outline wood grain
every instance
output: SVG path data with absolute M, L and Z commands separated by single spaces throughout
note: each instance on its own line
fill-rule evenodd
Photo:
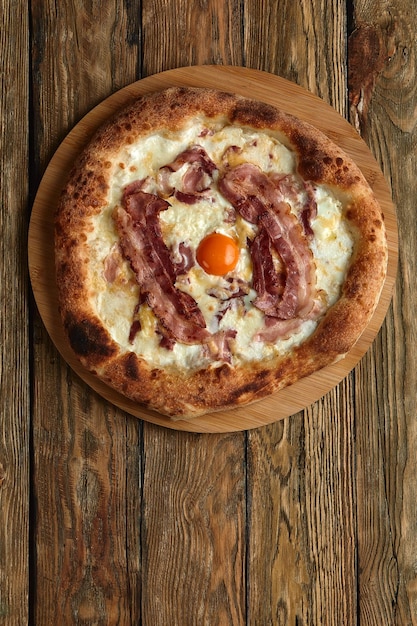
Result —
M 295 2 L 291 0 L 282 0 L 278 2 L 244 2 L 244 23 L 245 59 L 247 66 L 277 74 L 302 86 L 332 105 L 341 115 L 346 116 L 346 12 L 344 6 L 329 0 L 317 3 L 306 0 Z
M 411 529 L 417 527 L 417 464 L 415 452 L 417 440 L 416 370 L 411 365 L 417 330 L 415 311 L 417 303 L 416 259 L 417 231 L 415 224 L 415 201 L 417 190 L 415 159 L 417 148 L 417 88 L 416 81 L 417 45 L 415 34 L 417 15 L 416 4 L 411 1 L 390 3 L 383 1 L 377 7 L 361 0 L 355 0 L 355 32 L 352 39 L 352 47 L 361 44 L 363 51 L 371 39 L 378 42 L 379 62 L 367 67 L 367 72 L 357 73 L 356 66 L 351 66 L 349 73 L 354 95 L 360 91 L 362 99 L 351 98 L 351 118 L 376 155 L 391 186 L 397 207 L 400 244 L 399 274 L 391 310 L 373 352 L 360 364 L 355 402 L 359 427 L 357 434 L 358 456 L 358 527 L 360 616 L 364 624 L 417 624 L 417 577 L 415 565 L 415 547 L 410 547 Z M 381 383 L 370 385 L 370 378 Z
M 202 2 L 195 0 L 157 0 L 152 2 L 145 0 L 142 4 L 142 21 L 144 48 L 143 55 L 143 76 L 149 76 L 165 70 L 192 65 L 221 64 L 242 65 L 242 3 L 237 0 L 226 2 L 219 0 L 206 0 Z
M 28 130 L 26 122 L 28 114 L 28 17 L 26 4 L 22 2 L 11 3 L 3 1 L 0 5 L 1 32 L 0 39 L 2 54 L 0 78 L 0 108 L 2 119 L 0 134 L 0 169 L 2 180 L 0 191 L 0 340 L 1 349 L 0 370 L 1 391 L 0 436 L 0 624 L 19 626 L 28 620 L 29 564 L 29 473 L 30 395 L 28 340 L 27 261 L 24 237 L 26 222 L 28 185 L 26 174 L 28 163 Z M 8 32 L 14 32 L 14 39 L 9 38 Z
M 39 319 L 35 315 L 33 340 L 33 365 L 34 385 L 32 415 L 33 443 L 33 489 L 34 515 L 32 520 L 33 572 L 36 576 L 31 608 L 33 624 L 135 624 L 140 611 L 140 547 L 141 469 L 140 458 L 141 426 L 139 422 L 126 421 L 124 414 L 105 403 L 65 366 L 52 345 Z M 32 3 L 33 105 L 32 184 L 36 186 L 51 155 L 70 127 L 103 97 L 135 78 L 138 64 L 138 17 L 132 9 L 115 2 L 84 2 L 60 3 Z
M 145 429 L 145 473 L 143 497 L 145 506 L 143 521 L 143 622 L 159 626 L 164 626 L 174 620 L 179 624 L 225 624 L 236 625 L 245 623 L 245 603 L 246 585 L 244 575 L 246 523 L 244 449 L 241 435 L 201 435 L 177 433 L 151 425 Z M 162 448 L 165 452 L 161 457 L 157 454 Z
M 93 109 L 60 145 L 44 175 L 34 203 L 29 234 L 29 263 L 33 290 L 43 320 L 52 338 L 63 356 L 84 380 L 111 402 L 137 416 L 151 422 L 177 429 L 198 432 L 226 432 L 258 427 L 288 416 L 311 404 L 326 393 L 346 376 L 369 347 L 384 318 L 390 299 L 396 272 L 397 252 L 397 235 L 395 213 L 384 178 L 368 149 L 348 123 L 333 109 L 318 98 L 294 84 L 268 73 L 232 66 L 197 66 L 163 72 L 128 86 Z M 292 113 L 305 120 L 312 122 L 341 146 L 362 169 L 380 202 L 385 218 L 389 251 L 388 274 L 376 311 L 366 330 L 349 354 L 342 360 L 253 405 L 231 411 L 221 411 L 188 421 L 175 419 L 170 420 L 130 401 L 99 381 L 82 367 L 75 358 L 64 335 L 58 309 L 55 276 L 50 270 L 53 265 L 53 212 L 50 208 L 56 205 L 67 174 L 75 157 L 85 145 L 85 140 L 108 116 L 136 96 L 174 85 L 222 87 L 245 95 L 249 83 L 254 96 L 286 110 L 291 106 Z

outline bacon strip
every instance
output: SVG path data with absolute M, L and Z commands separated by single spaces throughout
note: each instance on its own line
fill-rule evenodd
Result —
M 266 313 L 271 310 L 274 311 L 278 297 L 282 296 L 285 285 L 285 273 L 277 271 L 274 264 L 271 249 L 271 242 L 267 232 L 263 229 L 261 229 L 250 245 L 252 264 L 253 268 L 252 277 L 253 288 L 258 294 L 255 302 L 255 306 Z
M 307 200 L 304 204 L 301 214 L 301 220 L 305 233 L 309 237 L 313 237 L 314 233 L 311 224 L 312 220 L 317 216 L 317 204 L 314 196 L 312 183 L 306 181 L 304 184 L 307 196 Z
M 217 168 L 216 164 L 210 159 L 207 153 L 201 145 L 195 145 L 178 154 L 174 161 L 166 166 L 173 171 L 176 171 L 186 163 L 190 165 L 195 164 L 199 167 L 206 173 L 212 175 Z
M 279 339 L 283 340 L 288 338 L 299 330 L 304 320 L 298 316 L 297 318 L 282 320 L 284 319 L 272 318 L 266 318 L 266 326 L 258 332 L 255 337 L 255 340 L 273 343 Z
M 206 327 L 204 318 L 194 299 L 174 286 L 175 278 L 175 270 L 171 260 L 169 251 L 163 241 L 159 225 L 158 214 L 169 206 L 166 201 L 156 196 L 141 191 L 123 196 L 123 207 L 116 207 L 113 217 L 120 237 L 120 243 L 124 256 L 128 260 L 140 286 L 142 294 L 164 328 L 168 332 L 177 340 L 186 344 L 198 343 L 207 340 L 210 334 Z
M 184 242 L 180 242 L 177 248 L 173 250 L 173 257 L 175 275 L 178 276 L 187 273 L 195 264 L 195 256 L 193 250 Z
M 303 181 L 291 174 L 283 175 L 272 174 L 271 178 L 283 197 L 291 199 L 293 205 L 298 207 L 300 214 L 300 220 L 307 237 L 311 238 L 314 234 L 311 225 L 312 220 L 317 216 L 317 204 L 314 195 L 314 189 L 313 184 L 309 181 Z
M 228 170 L 219 182 L 220 191 L 232 205 L 246 220 L 259 226 L 260 230 L 251 247 L 251 254 L 254 271 L 254 287 L 259 295 L 253 303 L 267 315 L 282 320 L 289 320 L 297 317 L 304 318 L 314 307 L 314 270 L 313 257 L 297 217 L 291 212 L 289 206 L 284 200 L 278 185 L 255 165 L 249 163 L 245 163 Z M 270 246 L 274 247 L 282 261 L 285 273 L 285 278 L 279 275 L 274 269 Z
M 166 165 L 159 170 L 158 175 L 158 183 L 165 194 L 170 195 L 175 191 L 169 181 L 170 173 L 178 171 L 183 165 L 188 164 L 182 176 L 181 184 L 181 188 L 176 190 L 176 194 L 179 199 L 189 204 L 193 203 L 198 199 L 198 195 L 194 200 L 195 195 L 207 189 L 211 182 L 212 176 L 217 167 L 209 157 L 205 150 L 199 145 L 195 145 L 179 154 L 172 163 Z
M 262 197 L 265 182 L 269 188 L 272 184 L 266 175 L 262 173 L 258 167 L 249 163 L 244 163 L 226 171 L 226 172 L 219 181 L 219 189 L 222 194 L 240 214 L 245 219 L 253 224 L 257 224 L 259 216 L 266 210 L 265 203 Z M 268 206 L 271 203 L 267 202 Z
M 267 232 L 286 269 L 286 280 L 282 295 L 276 294 L 275 314 L 273 310 L 266 313 L 282 319 L 289 319 L 307 314 L 313 305 L 312 293 L 313 273 L 314 268 L 312 254 L 306 243 L 298 222 L 295 217 L 290 211 L 287 204 L 281 202 L 274 206 L 274 211 L 268 211 L 260 216 L 259 221 Z

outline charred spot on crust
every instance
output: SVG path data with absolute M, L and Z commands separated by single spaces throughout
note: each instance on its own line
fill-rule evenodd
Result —
M 134 353 L 130 352 L 127 356 L 124 363 L 124 369 L 127 377 L 133 380 L 139 380 L 139 371 L 137 365 L 137 359 Z
M 268 379 L 271 374 L 270 370 L 267 369 L 258 371 L 255 379 L 243 385 L 231 393 L 229 397 L 229 400 L 235 401 L 247 394 L 257 395 L 262 388 L 268 383 Z
M 356 299 L 360 295 L 362 291 L 363 283 L 359 282 L 361 281 L 353 275 L 351 275 L 349 280 L 345 281 L 344 290 L 344 296 L 352 300 Z
M 309 138 L 296 130 L 293 131 L 291 139 L 295 144 L 301 157 L 299 164 L 299 173 L 307 180 L 319 181 L 323 180 L 326 172 L 333 168 L 334 164 L 332 158 L 321 150 L 313 139 Z
M 302 128 L 298 128 L 295 124 L 284 129 L 300 156 L 299 160 L 298 169 L 299 174 L 305 179 L 317 182 L 323 182 L 329 180 L 333 183 L 342 187 L 346 188 L 359 182 L 360 178 L 357 172 L 356 168 L 351 168 L 349 161 L 342 153 L 336 153 L 328 154 L 320 137 L 310 133 L 303 132 Z
M 259 384 L 255 381 L 248 383 L 234 391 L 230 396 L 233 400 L 237 400 L 242 397 L 249 393 L 249 394 L 253 394 L 257 392 L 259 387 Z
M 214 373 L 215 373 L 217 379 L 227 377 L 231 374 L 231 370 L 230 366 L 226 363 L 225 363 L 220 366 L 214 369 Z
M 116 349 L 109 338 L 106 332 L 102 329 L 100 325 L 89 319 L 84 319 L 80 321 L 73 318 L 66 321 L 66 326 L 70 344 L 75 353 L 81 357 L 88 358 L 89 362 L 97 364 L 115 354 Z
M 248 124 L 258 128 L 264 126 L 272 125 L 278 121 L 279 115 L 276 109 L 268 104 L 252 101 L 244 101 L 237 104 L 230 116 L 232 121 L 242 124 Z
M 360 177 L 355 173 L 349 171 L 349 168 L 341 157 L 332 158 L 324 154 L 319 148 L 311 147 L 309 152 L 307 151 L 303 153 L 303 157 L 299 164 L 299 172 L 304 178 L 318 182 L 324 181 L 330 178 L 332 182 L 344 188 L 349 188 L 350 185 L 354 185 L 360 181 Z
M 188 88 L 183 86 L 179 86 L 178 88 L 177 86 L 177 93 L 179 97 L 187 96 L 189 89 Z

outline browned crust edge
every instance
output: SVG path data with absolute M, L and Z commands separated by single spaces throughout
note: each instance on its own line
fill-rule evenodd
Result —
M 126 397 L 168 416 L 192 417 L 219 410 L 237 407 L 254 401 L 295 382 L 344 356 L 352 347 L 362 333 L 375 310 L 386 275 L 387 249 L 383 216 L 374 195 L 361 172 L 348 156 L 317 129 L 269 105 L 211 89 L 182 88 L 178 87 L 139 98 L 101 127 L 74 165 L 62 194 L 55 220 L 55 245 L 56 273 L 62 319 L 69 343 L 82 364 Z M 132 352 L 122 354 L 89 305 L 85 269 L 88 261 L 87 232 L 91 229 L 90 218 L 105 206 L 111 160 L 126 143 L 132 143 L 151 130 L 180 128 L 191 118 L 200 113 L 208 117 L 223 116 L 233 124 L 282 132 L 283 142 L 296 151 L 299 160 L 298 171 L 306 180 L 329 185 L 347 200 L 346 217 L 358 236 L 355 252 L 344 284 L 341 298 L 326 314 L 313 335 L 289 355 L 265 363 L 249 364 L 236 369 L 227 365 L 198 371 L 187 376 L 153 368 Z

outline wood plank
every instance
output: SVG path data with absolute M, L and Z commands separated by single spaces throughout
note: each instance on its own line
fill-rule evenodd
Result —
M 33 367 L 35 384 L 33 398 L 33 491 L 34 495 L 33 562 L 36 585 L 33 591 L 32 618 L 38 624 L 109 623 L 137 624 L 140 618 L 140 520 L 141 490 L 140 457 L 141 425 L 105 403 L 68 369 L 52 345 L 39 318 L 35 315 L 33 339 L 34 348 Z M 93 2 L 55 3 L 32 3 L 33 105 L 34 118 L 32 160 L 34 166 L 32 183 L 35 188 L 49 158 L 71 126 L 93 106 L 111 92 L 136 78 L 139 24 L 137 14 L 116 2 L 97 3 Z M 126 45 L 119 45 L 125 36 Z
M 133 430 L 134 425 L 139 429 L 139 423 L 129 424 L 110 407 L 97 401 L 79 381 L 72 381 L 69 388 L 65 370 L 58 381 L 58 374 L 53 378 L 54 400 L 49 399 L 49 411 L 44 410 L 41 418 L 37 420 L 34 436 L 36 441 L 35 490 L 37 508 L 36 515 L 36 570 L 37 582 L 33 608 L 37 623 L 49 623 L 70 624 L 76 621 L 98 623 L 129 622 L 133 607 L 138 610 L 138 600 L 130 602 L 131 592 L 138 587 L 139 561 L 140 553 L 137 542 L 140 502 L 138 498 L 139 466 L 136 457 L 134 469 L 131 465 L 132 452 L 137 452 L 138 433 Z M 40 384 L 36 388 L 38 403 L 49 390 Z M 59 426 L 59 433 L 51 423 L 51 416 Z M 57 370 L 61 365 L 51 354 Z
M 350 86 L 351 118 L 376 155 L 391 186 L 397 209 L 400 244 L 399 276 L 391 310 L 373 351 L 361 365 L 356 386 L 358 469 L 358 521 L 360 616 L 362 624 L 417 624 L 417 577 L 415 565 L 415 530 L 417 526 L 417 462 L 416 458 L 417 430 L 416 368 L 410 365 L 415 359 L 417 284 L 415 205 L 417 186 L 415 159 L 417 144 L 417 89 L 415 77 L 417 7 L 412 0 L 381 2 L 376 6 L 363 0 L 354 0 L 354 25 L 356 29 L 350 39 Z
M 248 67 L 252 67 L 277 74 L 304 87 L 334 107 L 342 116 L 346 117 L 346 59 L 345 55 L 346 33 L 346 12 L 343 4 L 328 0 L 320 3 L 309 0 L 281 0 L 268 3 L 244 2 L 244 29 L 245 63 Z M 271 47 L 268 42 L 276 42 Z
M 357 600 L 356 590 L 355 511 L 354 469 L 355 465 L 353 386 L 353 374 L 310 408 L 282 422 L 248 433 L 248 480 L 250 532 L 249 538 L 248 575 L 251 581 L 248 605 L 250 623 L 263 624 L 355 624 Z M 289 78 L 320 96 L 342 114 L 346 114 L 345 69 L 346 17 L 343 3 L 327 2 L 319 4 L 305 1 L 289 2 L 283 0 L 275 5 L 270 3 L 268 12 L 251 2 L 246 5 L 245 23 L 250 26 L 245 32 L 246 60 L 248 64 Z M 279 44 L 272 56 L 258 47 L 258 42 L 267 41 L 277 32 L 276 40 Z
M 248 565 L 251 579 L 249 600 L 250 614 L 254 623 L 352 624 L 349 620 L 356 613 L 356 562 L 355 543 L 353 439 L 351 409 L 345 398 L 353 396 L 349 377 L 333 392 L 304 412 L 280 423 L 250 433 L 248 459 L 248 487 L 251 505 L 249 515 L 253 529 L 249 539 Z M 333 421 L 323 418 L 332 410 Z
M 27 214 L 28 122 L 28 13 L 26 3 L 3 0 L 0 4 L 2 67 L 0 74 L 0 107 L 2 123 L 0 134 L 0 169 L 2 177 L 0 192 L 0 337 L 1 352 L 0 371 L 1 386 L 0 453 L 0 624 L 19 626 L 28 621 L 29 565 L 29 454 L 30 424 L 30 394 L 28 340 L 27 263 L 25 238 Z
M 143 58 L 143 76 L 148 76 L 166 70 L 183 66 L 213 64 L 236 65 L 243 65 L 242 46 L 242 12 L 241 3 L 237 0 L 226 2 L 219 0 L 206 0 L 202 3 L 198 0 L 143 0 L 142 5 Z
M 172 431 L 151 425 L 145 425 L 145 459 L 143 529 L 143 622 L 158 626 L 164 626 L 169 623 L 182 624 L 223 624 L 238 625 L 245 623 L 245 550 L 246 536 L 245 495 L 245 455 L 242 435 L 199 435 Z

